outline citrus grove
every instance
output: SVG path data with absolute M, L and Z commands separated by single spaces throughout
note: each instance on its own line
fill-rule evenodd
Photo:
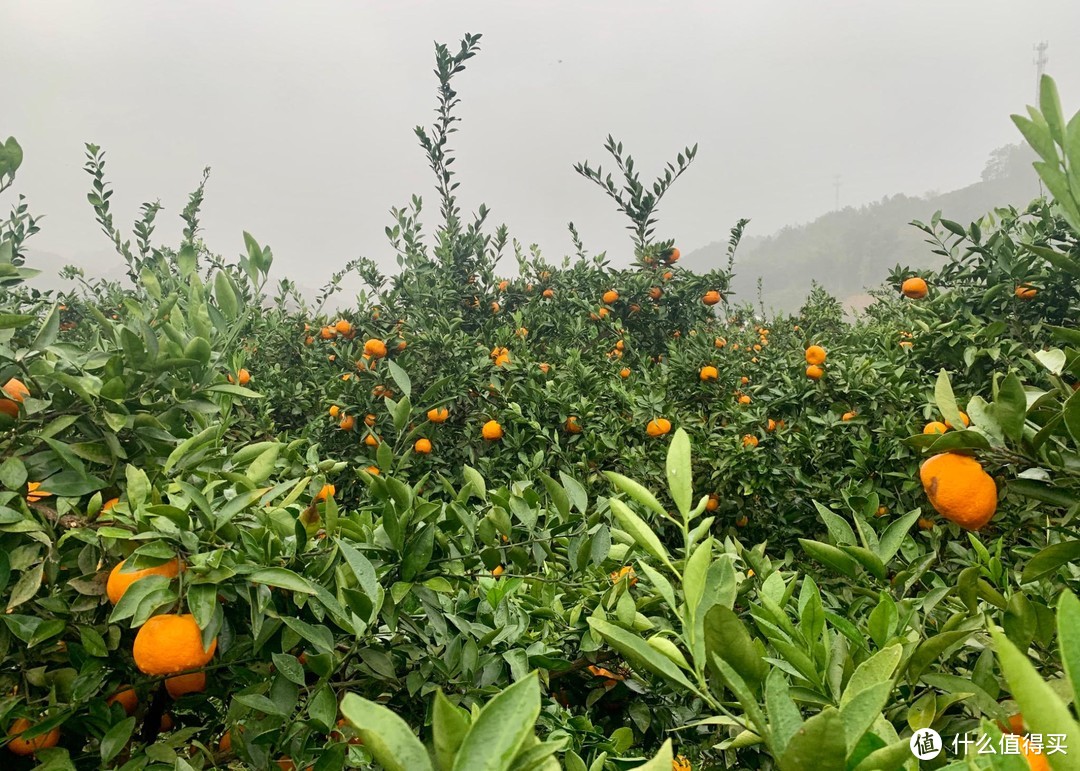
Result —
M 4 769 L 330 769 L 447 770 L 757 769 L 847 771 L 916 768 L 908 740 L 919 729 L 1023 738 L 1024 757 L 941 757 L 937 768 L 1080 768 L 1080 736 L 1070 704 L 1077 700 L 1080 473 L 1080 117 L 1064 120 L 1053 81 L 1044 79 L 1039 109 L 1013 119 L 1042 160 L 1036 166 L 1050 196 L 964 226 L 936 214 L 920 227 L 931 244 L 918 269 L 896 266 L 857 319 L 816 285 L 798 313 L 768 316 L 728 290 L 744 220 L 732 228 L 728 264 L 703 275 L 682 268 L 676 240 L 658 238 L 658 203 L 697 154 L 687 147 L 654 182 L 643 182 L 620 142 L 606 141 L 621 181 L 586 162 L 575 166 L 630 219 L 632 265 L 616 269 L 570 226 L 575 254 L 556 262 L 488 224 L 489 209 L 463 215 L 446 139 L 457 121 L 454 81 L 479 49 L 471 34 L 456 52 L 437 44 L 438 122 L 415 133 L 436 178 L 439 214 L 433 238 L 422 231 L 423 199 L 393 209 L 386 234 L 401 270 L 385 277 L 368 258 L 350 261 L 309 304 L 285 278 L 271 284 L 273 252 L 246 232 L 237 260 L 214 254 L 199 235 L 206 176 L 181 211 L 183 238 L 175 249 L 153 240 L 158 204 L 144 204 L 130 237 L 115 224 L 103 150 L 88 144 L 89 206 L 128 269 L 124 282 L 108 282 L 68 267 L 71 292 L 35 290 L 24 247 L 40 225 L 21 196 L 0 228 L 0 647 L 0 728 Z M 0 146 L 0 192 L 13 187 L 23 152 L 13 138 Z M 364 282 L 355 304 L 328 312 L 346 274 Z M 1025 734 L 1067 735 L 1071 753 L 1045 754 Z

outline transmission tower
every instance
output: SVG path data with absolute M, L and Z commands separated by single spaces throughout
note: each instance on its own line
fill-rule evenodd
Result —
M 1036 104 L 1038 104 L 1041 84 L 1041 79 L 1044 73 L 1048 59 L 1046 53 L 1048 46 L 1048 41 L 1042 41 L 1032 47 L 1036 54 L 1033 62 L 1036 66 Z

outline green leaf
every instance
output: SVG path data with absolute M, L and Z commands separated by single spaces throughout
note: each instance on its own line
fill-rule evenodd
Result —
M 792 738 L 778 762 L 780 771 L 845 771 L 847 754 L 846 750 L 844 725 L 839 711 L 830 706 L 805 722 Z
M 401 570 L 401 579 L 410 583 L 427 568 L 432 556 L 435 532 L 435 526 L 428 522 L 410 541 L 406 546 L 403 556 Z
M 0 486 L 10 490 L 18 490 L 27 482 L 28 474 L 24 464 L 18 457 L 12 456 L 4 461 L 0 466 Z
M 941 655 L 949 648 L 969 638 L 973 632 L 969 630 L 956 630 L 941 633 L 923 640 L 917 647 L 909 660 L 907 668 L 907 675 L 910 681 L 916 682 L 921 674 Z
M 855 534 L 850 525 L 844 518 L 836 514 L 814 499 L 813 503 L 826 526 L 832 539 L 836 545 L 853 545 L 857 543 Z
M 769 717 L 770 749 L 778 755 L 782 755 L 789 742 L 802 726 L 803 721 L 798 708 L 791 697 L 789 684 L 783 671 L 775 667 L 769 673 L 765 683 L 765 698 L 766 710 Z
M 406 398 L 411 398 L 411 380 L 407 372 L 392 360 L 387 359 L 385 363 L 389 369 L 390 374 Z
M 868 730 L 882 715 L 882 711 L 888 702 L 893 689 L 893 683 L 889 680 L 861 690 L 845 704 L 840 709 L 848 751 L 853 750 Z
M 257 488 L 253 490 L 238 494 L 221 508 L 216 514 L 215 525 L 215 530 L 219 529 L 230 521 L 241 512 L 260 499 L 270 488 Z
M 224 383 L 226 384 L 216 384 L 202 389 L 207 392 L 228 394 L 242 397 L 259 399 L 264 398 L 264 395 L 239 385 Z
M 347 693 L 341 703 L 341 714 L 358 731 L 365 747 L 386 771 L 432 771 L 431 761 L 423 745 L 416 737 L 406 722 L 389 709 L 352 693 Z
M 605 642 L 621 654 L 634 666 L 664 678 L 674 685 L 683 687 L 692 693 L 697 693 L 697 689 L 689 681 L 678 666 L 667 657 L 652 647 L 642 638 L 636 634 L 596 617 L 589 617 L 588 622 L 591 628 L 605 640 Z
M 1045 119 L 1050 136 L 1059 145 L 1065 145 L 1065 124 L 1061 107 L 1060 100 L 1055 82 L 1050 76 L 1043 74 L 1039 84 L 1039 103 L 1040 111 Z
M 279 587 L 288 590 L 305 594 L 316 594 L 315 590 L 307 580 L 293 571 L 283 568 L 272 567 L 259 569 L 248 575 L 249 582 Z
M 218 308 L 227 321 L 232 321 L 236 319 L 238 311 L 237 293 L 228 274 L 222 270 L 218 270 L 215 275 L 214 282 L 214 295 Z
M 11 329 L 25 326 L 33 322 L 35 318 L 34 316 L 22 314 L 0 313 L 0 330 Z
M 101 739 L 100 753 L 103 764 L 109 764 L 127 745 L 133 733 L 136 723 L 136 717 L 128 717 L 112 726 Z
M 856 578 L 858 563 L 850 556 L 836 547 L 821 542 L 799 538 L 799 543 L 809 556 L 850 578 Z
M 661 516 L 670 518 L 668 513 L 648 489 L 631 479 L 615 472 L 605 471 L 604 475 L 611 481 L 616 488 L 640 504 Z
M 1008 490 L 1039 501 L 1064 508 L 1068 508 L 1080 502 L 1080 498 L 1078 498 L 1067 491 L 1046 483 L 1030 479 L 1010 479 L 1007 484 Z
M 452 769 L 454 759 L 469 727 L 469 720 L 466 712 L 448 701 L 441 688 L 436 691 L 433 707 L 432 728 L 436 765 L 441 769 Z
M 455 757 L 453 771 L 506 771 L 527 736 L 534 732 L 536 720 L 540 712 L 540 691 L 538 674 L 534 671 L 530 675 L 505 689 L 493 698 L 484 706 L 466 734 Z
M 991 627 L 990 632 L 1001 668 L 1015 699 L 1019 705 L 1031 733 L 1052 734 L 1061 734 L 1071 737 L 1080 736 L 1080 726 L 1073 720 L 1068 708 L 1057 694 L 1036 670 L 1027 657 L 1004 634 Z M 1080 771 L 1080 754 L 1055 754 L 1053 766 L 1054 771 Z
M 1059 641 L 1062 660 L 1065 672 L 1073 689 L 1073 704 L 1080 704 L 1080 601 L 1070 590 L 1065 590 L 1061 595 L 1058 605 L 1057 622 Z
M 895 556 L 912 525 L 916 522 L 920 515 L 920 510 L 914 510 L 893 521 L 886 529 L 881 537 L 877 551 L 877 556 L 886 564 Z
M 54 343 L 59 333 L 60 313 L 58 304 L 54 304 L 44 319 L 38 332 L 30 346 L 30 351 L 42 351 Z
M 1007 437 L 1017 443 L 1022 438 L 1027 408 L 1026 397 L 1023 386 L 1018 376 L 1014 373 L 1010 373 L 1001 384 L 993 403 L 988 409 L 993 418 L 998 422 Z
M 486 483 L 482 475 L 475 469 L 468 465 L 463 465 L 462 469 L 463 473 L 464 481 L 471 486 L 472 492 L 483 501 L 487 501 L 487 494 Z
M 939 373 L 935 388 L 935 402 L 944 419 L 959 431 L 965 424 L 960 415 L 947 372 L 942 368 Z
M 689 515 L 693 505 L 691 450 L 690 440 L 684 429 L 680 427 L 676 431 L 669 446 L 666 461 L 666 475 L 670 493 L 685 523 L 689 521 Z
M 275 670 L 288 680 L 300 686 L 304 686 L 306 682 L 304 670 L 297 657 L 290 654 L 282 653 L 272 653 L 272 659 Z
M 692 617 L 705 591 L 706 574 L 712 561 L 712 553 L 713 539 L 710 537 L 697 546 L 685 564 L 683 579 L 683 590 L 687 608 Z
M 620 527 L 629 534 L 639 546 L 649 554 L 662 562 L 673 572 L 677 572 L 671 563 L 668 552 L 659 538 L 649 525 L 620 500 L 614 498 L 609 500 L 609 506 Z
M 1073 540 L 1057 543 L 1043 549 L 1030 559 L 1024 568 L 1021 579 L 1022 584 L 1033 582 L 1055 571 L 1063 565 L 1080 560 L 1080 540 Z
M 643 764 L 633 767 L 632 771 L 671 771 L 674 758 L 671 739 L 667 739 L 654 757 Z
M 205 444 L 207 444 L 214 440 L 217 436 L 220 426 L 216 425 L 210 425 L 202 431 L 182 441 L 170 454 L 165 463 L 162 470 L 166 474 L 186 455 Z
M 769 669 L 745 625 L 733 610 L 722 605 L 715 605 L 704 614 L 704 631 L 705 649 L 711 662 L 714 655 L 731 666 L 744 682 L 755 689 L 764 681 Z

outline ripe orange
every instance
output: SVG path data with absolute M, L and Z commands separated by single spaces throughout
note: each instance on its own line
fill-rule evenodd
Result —
M 746 447 L 754 448 L 758 446 L 759 442 L 758 438 L 756 436 L 749 434 L 743 436 L 742 440 L 742 444 Z
M 18 718 L 12 724 L 8 732 L 8 736 L 13 737 L 7 744 L 7 749 L 14 754 L 21 756 L 29 756 L 34 754 L 39 750 L 55 746 L 59 742 L 60 732 L 58 727 L 31 739 L 22 739 L 21 735 L 33 726 L 27 718 Z
M 325 501 L 327 498 L 336 494 L 336 489 L 334 485 L 330 484 L 324 484 L 320 490 L 316 497 L 316 501 Z
M 426 438 L 419 438 L 414 445 L 414 451 L 420 454 L 429 454 L 432 450 L 432 442 Z
M 945 518 L 969 530 L 978 530 L 989 522 L 996 510 L 997 502 L 997 489 L 993 478 L 985 472 L 977 459 L 951 451 L 933 456 L 925 461 L 920 468 L 920 479 L 933 508 Z
M 368 413 L 365 417 L 364 421 L 365 425 L 369 427 L 373 427 L 377 420 L 376 415 Z
M 344 415 L 339 422 L 339 429 L 345 431 L 352 431 L 355 425 L 355 418 L 350 415 Z
M 718 378 L 718 370 L 715 366 L 708 365 L 701 367 L 699 374 L 700 380 L 704 381 L 717 380 Z
M 503 429 L 499 423 L 495 420 L 489 420 L 482 426 L 482 435 L 485 440 L 492 441 L 499 441 L 504 435 Z
M 493 314 L 497 314 L 500 311 L 501 307 L 499 303 L 493 300 L 490 305 L 491 310 Z
M 364 353 L 374 358 L 381 358 L 387 356 L 387 347 L 383 340 L 377 338 L 367 339 L 364 345 Z
M 625 577 L 627 580 L 630 587 L 634 586 L 639 582 L 635 571 L 632 566 L 624 566 L 608 575 L 613 584 L 617 583 Z
M 106 587 L 106 593 L 111 603 L 115 605 L 132 584 L 145 577 L 159 575 L 171 579 L 176 577 L 182 569 L 181 563 L 177 558 L 157 566 L 132 572 L 122 572 L 126 560 L 121 561 L 110 572 Z
M 150 618 L 137 632 L 132 651 L 134 660 L 139 670 L 148 675 L 170 675 L 206 666 L 212 658 L 217 646 L 217 638 L 212 640 L 208 649 L 203 647 L 201 631 L 192 615 L 162 614 Z
M 364 445 L 371 447 L 376 447 L 379 443 L 379 439 L 373 433 L 368 433 L 364 439 Z
M 1046 756 L 1040 749 L 1039 753 L 1032 747 L 1030 739 L 1025 735 L 1020 738 L 1020 745 L 1021 753 L 1027 761 L 1030 771 L 1052 771 Z
M 619 376 L 623 379 L 625 379 L 629 377 L 631 373 L 631 369 L 627 367 L 623 367 L 619 372 Z
M 1017 286 L 1014 293 L 1017 298 L 1026 301 L 1034 299 L 1037 294 L 1037 289 L 1029 284 L 1024 284 Z
M 825 349 L 817 345 L 810 345 L 805 351 L 805 360 L 808 365 L 820 365 L 825 362 L 827 355 Z
M 440 408 L 433 408 L 427 412 L 427 416 L 428 420 L 434 423 L 444 423 L 448 418 L 449 414 L 447 408 L 444 407 Z
M 943 422 L 933 421 L 925 425 L 922 431 L 923 434 L 943 434 L 949 429 Z
M 328 326 L 324 326 L 320 331 L 320 338 L 324 340 L 328 340 L 333 339 L 336 335 L 336 330 Z
M 662 276 L 663 280 L 666 281 L 670 281 L 673 277 L 674 275 L 672 271 L 665 271 Z
M 663 291 L 659 286 L 655 286 L 650 288 L 648 294 L 650 298 L 655 301 L 659 301 L 663 295 Z
M 813 380 L 818 380 L 824 375 L 824 371 L 819 365 L 811 365 L 807 367 L 805 372 L 807 377 Z
M 187 674 L 180 675 L 166 679 L 165 683 L 167 691 L 173 699 L 177 699 L 186 694 L 202 692 L 206 689 L 206 676 L 205 672 L 200 671 Z
M 601 307 L 598 311 L 598 315 L 601 319 L 605 318 L 609 315 L 610 311 L 606 307 Z
M 719 506 L 719 500 L 717 494 L 710 494 L 707 501 L 706 506 L 706 510 L 711 512 L 716 510 Z
M 746 515 L 742 515 L 735 520 L 735 525 L 740 528 L 745 528 L 748 524 L 748 518 Z
M 504 292 L 506 291 L 509 285 L 509 280 L 503 280 L 499 282 L 498 287 L 499 291 Z
M 375 476 L 380 476 L 380 469 L 374 465 L 370 465 L 365 469 L 370 475 Z
M 857 413 L 853 411 L 848 411 L 843 414 L 841 420 L 847 422 L 853 420 L 857 415 Z
M 138 697 L 136 691 L 129 686 L 121 686 L 121 689 L 107 699 L 107 704 L 111 706 L 114 703 L 119 703 L 122 707 L 127 715 L 130 716 L 135 712 L 138 706 Z
M 549 299 L 553 298 L 554 294 L 553 289 L 548 288 L 542 291 L 542 297 L 545 299 Z
M 602 301 L 607 304 L 612 304 L 616 302 L 619 298 L 619 293 L 615 290 L 607 290 L 602 296 Z
M 499 565 L 492 569 L 491 574 L 494 578 L 498 578 L 502 575 L 504 571 L 504 567 L 501 565 Z
M 565 429 L 568 433 L 575 434 L 581 433 L 582 429 L 581 425 L 578 422 L 577 416 L 571 415 L 566 420 L 564 425 Z
M 661 436 L 669 433 L 671 429 L 671 425 L 670 421 L 662 417 L 654 417 L 647 425 L 646 430 L 648 435 L 654 437 Z
M 933 520 L 924 517 L 920 517 L 917 522 L 918 527 L 923 530 L 929 530 L 933 529 L 934 525 Z
M 775 431 L 778 425 L 776 420 L 769 418 L 766 427 L 767 432 L 771 432 Z
M 899 346 L 906 349 L 910 349 L 913 347 L 913 343 L 910 341 L 905 341 L 907 340 L 899 342 Z
M 31 395 L 25 384 L 15 378 L 11 378 L 2 388 L 3 393 L 10 397 L 7 399 L 0 399 L 0 412 L 7 414 L 10 418 L 17 418 L 19 413 L 18 404 L 22 403 L 25 397 Z
M 925 297 L 929 291 L 925 280 L 919 277 L 912 277 L 905 280 L 902 285 L 901 291 L 904 296 L 911 299 L 921 299 Z
M 350 334 L 352 331 L 352 325 L 348 320 L 342 319 L 337 321 L 334 327 L 338 333 L 344 336 Z
M 337 405 L 332 405 L 329 409 L 329 413 L 330 417 L 338 417 L 341 408 Z
M 715 290 L 708 290 L 702 298 L 702 302 L 706 305 L 711 306 L 717 304 L 721 301 L 721 295 L 719 291 Z
M 714 341 L 714 346 L 717 348 L 724 348 L 727 344 L 726 338 L 718 337 Z
M 749 395 L 743 394 L 738 397 L 738 403 L 743 405 L 750 404 L 752 400 Z
M 538 368 L 545 374 L 549 373 L 550 368 L 550 364 L 542 362 L 538 364 Z
M 740 383 L 743 385 L 747 385 L 751 382 L 750 381 L 749 377 L 743 375 L 740 379 Z
M 668 264 L 672 264 L 679 260 L 681 254 L 679 249 L 673 247 L 667 256 L 667 260 Z

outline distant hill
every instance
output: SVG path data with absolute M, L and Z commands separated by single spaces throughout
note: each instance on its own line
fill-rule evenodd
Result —
M 922 233 L 906 223 L 916 219 L 927 222 L 938 209 L 944 217 L 966 224 L 1003 205 L 1023 206 L 1040 194 L 1038 180 L 1030 162 L 1036 158 L 1026 146 L 1012 145 L 994 151 L 979 182 L 949 193 L 915 197 L 898 194 L 858 208 L 850 207 L 828 213 L 805 225 L 786 227 L 769 237 L 745 236 L 735 255 L 734 301 L 757 301 L 757 278 L 762 277 L 762 299 L 767 309 L 784 312 L 798 310 L 809 292 L 811 280 L 816 280 L 848 307 L 863 308 L 869 300 L 864 290 L 879 286 L 890 268 L 897 264 L 931 268 L 941 265 L 941 258 L 931 253 Z M 684 255 L 680 264 L 699 272 L 726 266 L 728 244 L 725 238 Z

